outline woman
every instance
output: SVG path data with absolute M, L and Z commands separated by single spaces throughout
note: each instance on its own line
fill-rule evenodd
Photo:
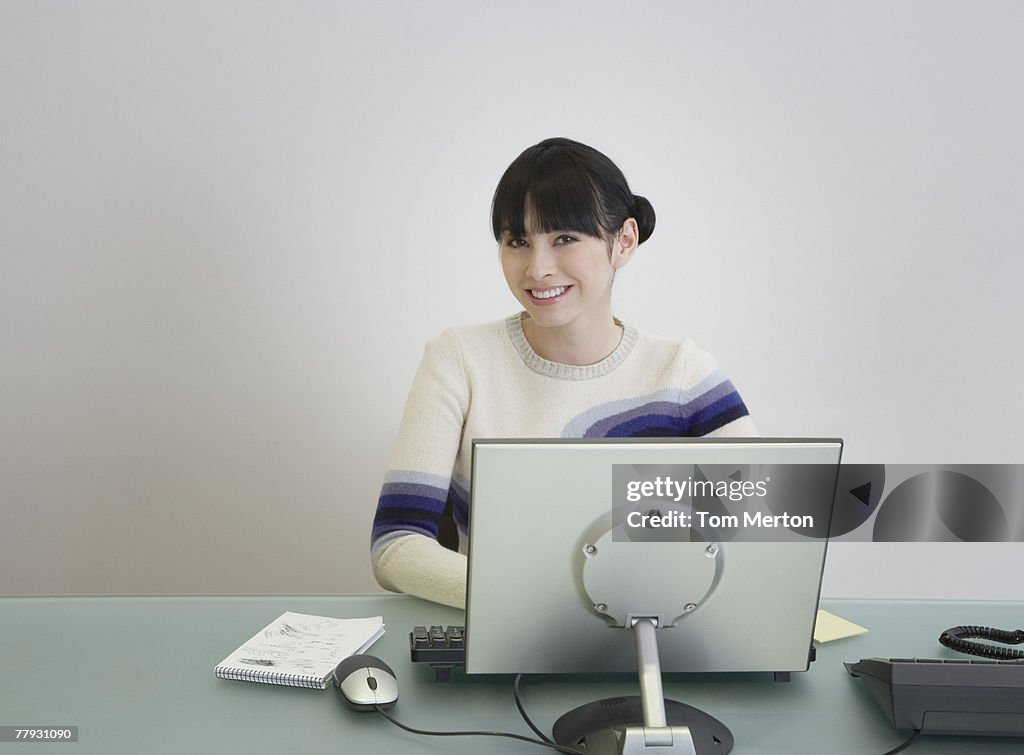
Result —
M 746 407 L 731 383 L 719 373 L 714 359 L 688 339 L 678 343 L 644 333 L 612 316 L 611 291 L 615 272 L 630 262 L 638 248 L 654 231 L 655 213 L 647 199 L 632 194 L 621 171 L 597 149 L 557 137 L 528 148 L 506 169 L 494 195 L 491 220 L 507 285 L 524 310 L 502 321 L 474 327 L 449 329 L 429 343 L 412 386 L 374 520 L 371 550 L 374 573 L 381 586 L 452 606 L 465 607 L 466 551 L 472 440 L 477 437 L 756 436 Z M 451 549 L 438 542 L 447 518 L 454 518 L 459 542 Z

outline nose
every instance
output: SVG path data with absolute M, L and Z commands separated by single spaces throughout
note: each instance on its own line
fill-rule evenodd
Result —
M 529 278 L 538 282 L 554 274 L 556 270 L 556 262 L 554 252 L 548 244 L 544 243 L 534 243 L 531 247 L 526 272 Z

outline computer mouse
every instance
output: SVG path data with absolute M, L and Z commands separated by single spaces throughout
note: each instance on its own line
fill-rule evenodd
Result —
M 352 710 L 371 711 L 378 706 L 385 710 L 394 707 L 399 695 L 397 680 L 393 671 L 385 662 L 374 656 L 361 654 L 351 656 L 341 661 L 333 672 L 334 680 L 343 699 Z

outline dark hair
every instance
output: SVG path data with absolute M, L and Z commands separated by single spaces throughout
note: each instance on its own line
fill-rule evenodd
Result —
M 545 232 L 566 230 L 608 239 L 619 230 L 626 219 L 632 216 L 638 223 L 640 244 L 653 234 L 656 216 L 653 207 L 647 199 L 632 193 L 622 172 L 610 159 L 596 149 L 566 138 L 550 138 L 526 149 L 508 167 L 499 182 L 492 201 L 492 226 L 495 239 L 500 242 L 506 228 L 513 236 L 525 236 L 524 217 L 528 206 L 538 230 Z

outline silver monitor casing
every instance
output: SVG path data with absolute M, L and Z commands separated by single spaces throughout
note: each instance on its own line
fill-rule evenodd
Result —
M 543 673 L 636 672 L 633 634 L 604 622 L 589 603 L 581 577 L 581 546 L 610 523 L 613 465 L 714 465 L 716 469 L 752 469 L 758 465 L 823 464 L 838 468 L 843 443 L 839 439 L 482 439 L 474 440 L 471 511 L 469 532 L 466 652 L 466 673 Z M 657 630 L 662 672 L 786 672 L 807 670 L 827 545 L 825 538 L 795 542 L 721 542 L 709 575 L 705 542 L 630 543 L 612 579 L 621 596 L 639 601 L 634 615 L 659 614 L 674 625 Z M 697 610 L 673 610 L 691 586 L 699 594 Z

